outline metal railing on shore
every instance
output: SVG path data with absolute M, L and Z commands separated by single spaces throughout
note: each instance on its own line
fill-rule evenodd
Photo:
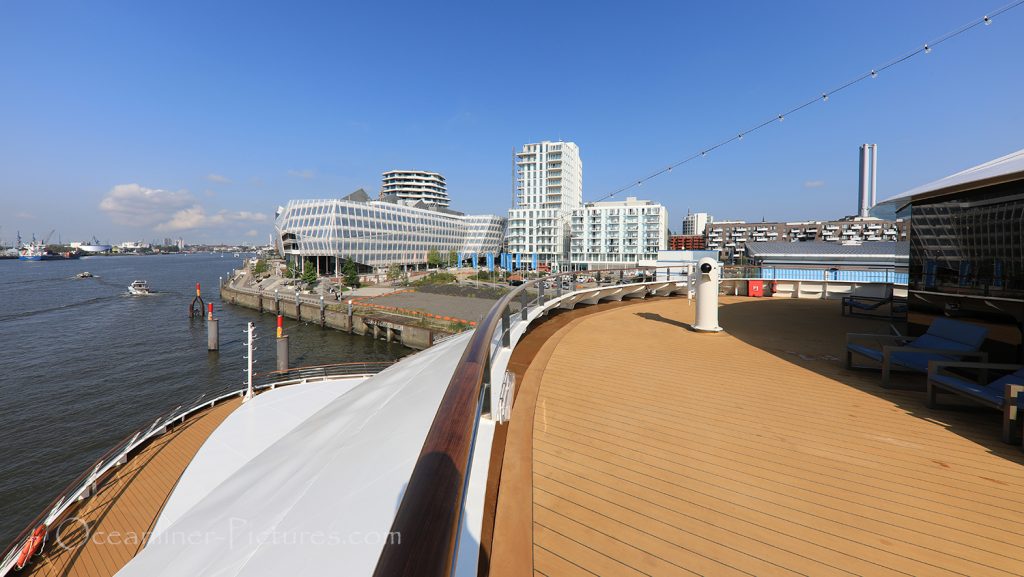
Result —
M 217 392 L 203 393 L 190 402 L 179 404 L 157 417 L 150 426 L 137 431 L 116 444 L 66 487 L 8 546 L 0 563 L 0 577 L 6 576 L 16 567 L 18 558 L 37 527 L 44 526 L 47 532 L 76 503 L 93 495 L 108 473 L 128 462 L 136 451 L 153 439 L 167 432 L 169 428 L 182 423 L 191 416 L 231 398 L 243 396 L 246 392 L 246 388 L 237 389 L 237 384 Z M 284 386 L 337 378 L 352 378 L 376 374 L 393 365 L 395 361 L 357 362 L 299 368 L 253 375 L 253 389 L 258 392 Z

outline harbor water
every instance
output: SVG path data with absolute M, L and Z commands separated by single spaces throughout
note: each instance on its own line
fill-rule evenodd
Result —
M 255 373 L 274 371 L 276 317 L 220 302 L 217 289 L 218 279 L 243 264 L 241 258 L 191 254 L 183 255 L 92 257 L 67 261 L 31 262 L 0 260 L 0 339 L 5 363 L 0 375 L 0 539 L 0 547 L 6 546 L 63 488 L 115 444 L 170 409 L 205 392 L 223 391 L 231 385 L 244 386 L 244 330 L 247 322 L 254 321 L 258 338 Z M 284 332 L 289 335 L 292 367 L 348 362 L 393 360 L 414 352 L 398 344 L 372 340 L 286 319 Z M 207 323 L 187 317 L 196 281 L 202 284 L 204 301 L 214 303 L 215 316 L 220 319 L 220 352 L 207 352 Z M 156 295 L 127 296 L 127 286 L 135 279 L 147 280 Z M 92 272 L 96 278 L 75 278 L 82 271 Z

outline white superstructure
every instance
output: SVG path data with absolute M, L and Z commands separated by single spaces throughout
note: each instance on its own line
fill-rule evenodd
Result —
M 571 212 L 571 263 L 574 268 L 587 269 L 637 266 L 639 262 L 656 260 L 659 251 L 668 249 L 668 212 L 666 207 L 651 201 L 629 197 L 624 201 L 615 201 L 590 203 Z
M 381 201 L 388 195 L 395 195 L 400 203 L 412 205 L 419 201 L 444 207 L 449 206 L 449 199 L 447 191 L 445 178 L 439 173 L 426 171 L 404 170 L 393 170 L 382 173 L 382 187 L 380 193 Z
M 567 264 L 569 254 L 569 217 L 572 211 L 581 207 L 583 203 L 582 182 L 582 164 L 578 146 L 572 142 L 543 142 L 526 144 L 516 156 L 517 178 L 516 208 L 510 209 L 507 235 L 508 253 L 521 255 L 522 262 L 531 262 L 536 258 L 537 263 L 553 267 Z

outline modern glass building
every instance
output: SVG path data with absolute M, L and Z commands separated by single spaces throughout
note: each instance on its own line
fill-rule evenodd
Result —
M 299 270 L 314 265 L 320 273 L 333 273 L 345 258 L 350 258 L 365 269 L 382 269 L 394 264 L 412 267 L 426 265 L 429 250 L 436 250 L 445 256 L 455 250 L 461 260 L 493 259 L 500 249 L 505 227 L 505 218 L 488 215 L 468 215 L 420 202 L 411 206 L 388 200 L 371 200 L 364 190 L 360 189 L 345 197 L 338 199 L 292 200 L 278 210 L 275 223 L 277 248 L 290 264 Z
M 902 208 L 909 206 L 911 215 L 909 279 L 910 330 L 914 332 L 922 331 L 936 315 L 970 320 L 990 327 L 987 348 L 996 360 L 1019 362 L 1024 360 L 1021 331 L 1024 327 L 1024 149 L 1017 152 L 911 190 L 894 198 Z

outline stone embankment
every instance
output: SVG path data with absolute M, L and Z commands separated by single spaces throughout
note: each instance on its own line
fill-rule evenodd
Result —
M 329 301 L 320 296 L 308 294 L 282 294 L 228 282 L 219 287 L 222 301 L 256 310 L 355 334 L 364 335 L 399 343 L 414 349 L 426 349 L 438 340 L 470 325 L 463 326 L 449 322 L 451 330 L 445 330 L 415 317 L 405 317 L 385 307 L 357 305 L 349 306 L 347 302 Z

